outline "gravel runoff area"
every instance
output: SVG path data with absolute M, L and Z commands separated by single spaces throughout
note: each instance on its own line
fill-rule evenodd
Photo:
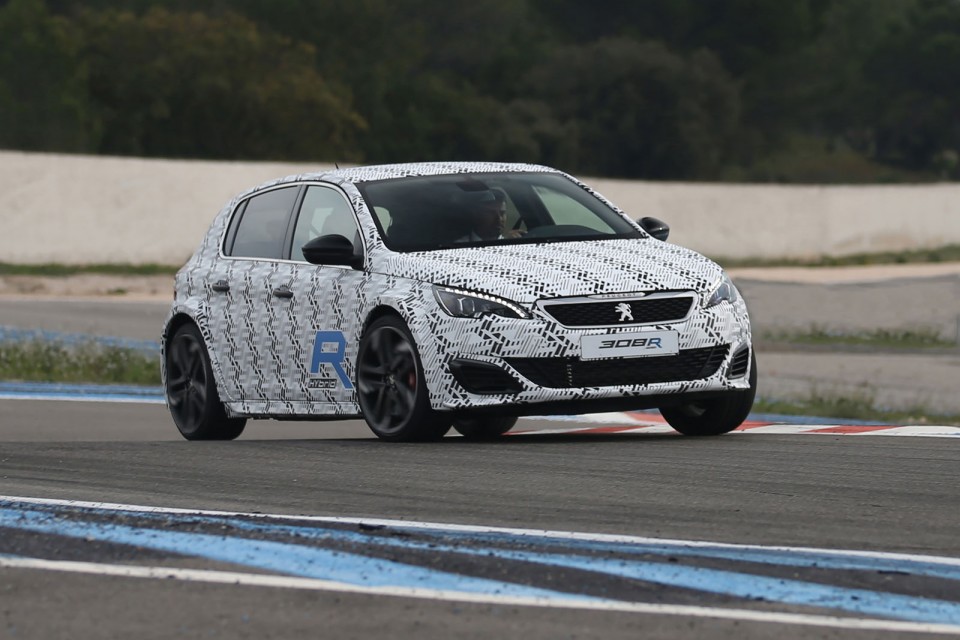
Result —
M 847 394 L 872 396 L 879 406 L 908 410 L 919 406 L 929 413 L 960 414 L 960 346 L 929 350 L 875 349 L 790 346 L 762 339 L 765 334 L 786 331 L 804 332 L 814 326 L 845 333 L 880 329 L 937 331 L 944 339 L 960 340 L 960 263 L 856 267 L 734 269 L 729 271 L 748 301 L 759 342 L 758 355 L 761 374 L 759 395 L 765 399 L 804 398 L 815 392 L 829 396 Z M 0 326 L 112 335 L 141 339 L 156 338 L 172 293 L 172 276 L 116 276 L 84 274 L 65 277 L 0 276 Z

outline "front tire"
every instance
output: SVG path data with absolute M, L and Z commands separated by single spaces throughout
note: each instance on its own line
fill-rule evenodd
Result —
M 742 424 L 751 411 L 755 397 L 757 385 L 757 368 L 755 354 L 751 358 L 751 370 L 749 380 L 749 389 L 730 392 L 719 398 L 667 407 L 660 408 L 660 413 L 673 428 L 682 434 L 690 436 L 716 436 L 733 430 Z
M 518 419 L 514 416 L 497 416 L 470 415 L 453 420 L 453 428 L 465 438 L 471 440 L 493 440 L 500 437 L 514 427 Z
M 190 322 L 177 329 L 167 344 L 165 386 L 168 407 L 175 423 L 182 436 L 188 440 L 231 440 L 236 438 L 245 430 L 246 418 L 229 418 L 218 395 L 209 356 L 199 329 Z
M 450 420 L 431 408 L 422 365 L 412 334 L 401 319 L 392 315 L 379 318 L 368 327 L 360 343 L 356 376 L 358 401 L 364 418 L 370 428 L 378 438 L 388 441 L 425 441 L 440 439 L 450 429 Z

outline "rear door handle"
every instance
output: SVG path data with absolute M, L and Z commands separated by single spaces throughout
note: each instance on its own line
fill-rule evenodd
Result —
M 272 290 L 273 295 L 279 298 L 284 299 L 289 299 L 293 297 L 293 292 L 287 285 L 283 285 L 279 287 Z
M 219 280 L 211 284 L 210 287 L 213 291 L 220 293 L 225 293 L 229 291 L 230 287 L 229 283 L 225 280 Z

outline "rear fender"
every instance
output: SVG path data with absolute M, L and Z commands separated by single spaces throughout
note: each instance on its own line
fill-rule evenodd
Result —
M 197 326 L 201 333 L 210 360 L 219 397 L 225 403 L 234 400 L 227 395 L 223 382 L 224 376 L 218 355 L 208 347 L 212 342 L 212 337 L 209 331 L 207 319 L 208 315 L 206 305 L 199 302 L 188 301 L 183 303 L 178 303 L 173 306 L 164 325 L 161 341 L 161 367 L 162 381 L 166 382 L 166 353 L 168 342 L 177 329 L 185 323 L 191 323 Z

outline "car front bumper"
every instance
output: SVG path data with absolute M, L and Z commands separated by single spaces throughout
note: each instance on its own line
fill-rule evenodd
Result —
M 587 406 L 652 407 L 679 401 L 678 396 L 709 396 L 749 388 L 751 337 L 750 323 L 745 303 L 739 296 L 735 302 L 724 302 L 708 309 L 699 307 L 685 320 L 678 323 L 625 328 L 574 329 L 562 326 L 543 313 L 535 313 L 533 319 L 513 319 L 490 315 L 477 319 L 452 317 L 441 312 L 433 319 L 431 335 L 418 338 L 432 406 L 436 410 L 496 410 L 502 408 L 514 413 L 577 412 Z M 588 360 L 582 358 L 581 338 L 588 335 L 616 335 L 674 330 L 678 337 L 679 355 Z M 488 389 L 476 385 L 462 370 L 464 363 L 488 370 Z M 502 372 L 503 388 L 497 389 L 497 371 Z

